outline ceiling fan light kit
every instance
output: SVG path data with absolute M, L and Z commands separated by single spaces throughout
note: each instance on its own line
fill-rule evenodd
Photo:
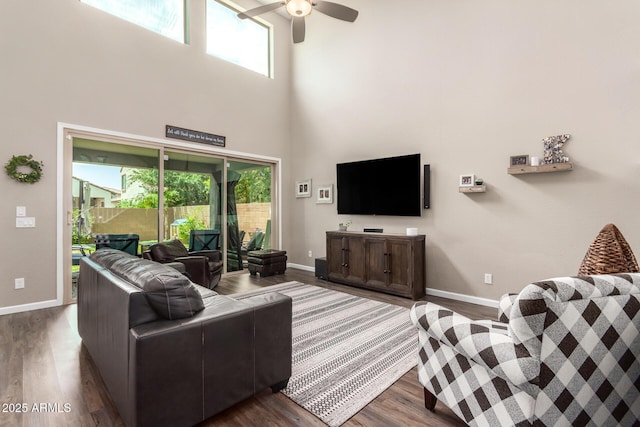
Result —
M 302 17 L 306 16 L 310 14 L 312 10 L 312 6 L 309 0 L 288 0 L 286 3 L 286 9 L 289 14 L 294 17 Z
M 304 17 L 309 15 L 314 9 L 323 14 L 341 20 L 349 22 L 354 22 L 358 15 L 358 11 L 343 5 L 328 1 L 312 0 L 285 0 L 274 3 L 267 4 L 238 14 L 239 19 L 245 19 L 254 17 L 274 10 L 280 7 L 284 6 L 286 11 L 292 18 L 292 36 L 294 44 L 304 41 L 305 36 L 305 24 Z

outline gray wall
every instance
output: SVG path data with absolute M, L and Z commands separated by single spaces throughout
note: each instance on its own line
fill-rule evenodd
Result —
M 351 216 L 337 215 L 335 205 L 315 205 L 315 198 L 294 200 L 294 235 L 291 261 L 313 266 L 307 252 L 324 256 L 324 233 L 346 220 L 353 219 L 353 231 L 369 226 L 402 233 L 410 226 L 427 235 L 428 288 L 496 299 L 504 292 L 517 291 L 531 281 L 554 276 L 575 274 L 589 244 L 604 224 L 615 222 L 639 255 L 640 233 L 638 218 L 640 179 L 640 42 L 640 4 L 635 0 L 621 0 L 605 4 L 597 0 L 535 1 L 483 0 L 377 2 L 352 0 L 347 3 L 362 12 L 354 25 L 312 15 L 307 30 L 308 40 L 293 52 L 293 179 L 312 178 L 314 185 L 335 183 L 335 163 L 421 152 L 423 162 L 432 165 L 432 207 L 419 218 Z M 542 137 L 564 133 L 573 135 L 564 148 L 576 168 L 571 172 L 514 177 L 506 173 L 510 155 L 542 155 Z M 485 179 L 489 192 L 475 195 L 458 194 L 458 175 L 471 172 Z M 493 273 L 494 285 L 483 285 L 484 273 Z
M 286 167 L 289 155 L 289 116 L 290 46 L 288 21 L 276 15 L 269 17 L 275 27 L 275 78 L 271 79 L 205 54 L 204 35 L 204 0 L 191 0 L 192 45 L 183 45 L 74 0 L 39 1 L 29 0 L 3 0 L 0 15 L 0 112 L 3 140 L 0 146 L 0 158 L 3 164 L 15 154 L 33 154 L 36 159 L 45 161 L 44 176 L 39 183 L 32 185 L 17 183 L 2 173 L 0 179 L 3 201 L 0 211 L 0 229 L 4 243 L 0 252 L 0 308 L 56 299 L 56 232 L 58 220 L 56 216 L 56 123 L 61 122 L 163 139 L 166 124 L 174 125 L 227 136 L 227 149 L 281 158 Z M 36 229 L 15 229 L 15 209 L 16 205 L 27 206 L 27 216 L 36 216 Z M 25 277 L 25 290 L 14 290 L 15 277 Z M 289 235 L 285 217 L 284 236 Z
M 428 284 L 430 288 L 495 299 L 504 292 L 517 291 L 530 280 L 575 273 L 589 243 L 605 223 L 616 222 L 635 250 L 640 250 L 638 223 L 640 104 L 640 57 L 638 53 L 640 2 L 621 0 L 605 5 L 599 0 L 546 0 L 515 2 L 510 0 L 400 1 L 393 2 L 350 0 L 345 3 L 362 11 L 356 23 L 349 24 L 314 13 L 308 19 L 306 43 L 291 46 L 288 22 L 274 13 L 268 19 L 276 25 L 276 78 L 272 80 L 204 54 L 204 15 L 197 12 L 192 18 L 192 45 L 184 46 L 72 0 L 44 1 L 4 0 L 0 17 L 0 114 L 4 139 L 0 151 L 3 164 L 14 154 L 32 154 L 46 163 L 44 179 L 35 185 L 19 184 L 2 174 L 0 182 L 3 198 L 0 221 L 4 244 L 0 252 L 0 308 L 56 298 L 56 126 L 59 121 L 162 139 L 166 123 L 228 136 L 228 149 L 283 158 L 283 244 L 292 262 L 312 266 L 314 257 L 324 255 L 324 232 L 351 218 L 354 230 L 370 225 L 403 234 L 406 227 L 416 227 L 427 236 Z M 315 199 L 294 199 L 293 181 L 312 177 L 314 185 L 335 183 L 335 163 L 417 152 L 432 166 L 432 207 L 419 218 L 337 216 L 336 205 L 315 205 Z M 565 150 L 576 166 L 573 172 L 519 177 L 506 174 L 510 154 L 542 154 L 541 138 L 562 133 L 573 134 Z M 487 194 L 467 195 L 457 193 L 458 175 L 475 172 L 489 185 Z M 37 229 L 15 229 L 16 205 L 26 205 L 28 215 L 37 217 Z M 26 277 L 26 290 L 14 291 L 14 277 Z M 494 286 L 481 284 L 484 272 L 494 273 Z M 192 10 L 204 10 L 204 0 L 191 0 Z

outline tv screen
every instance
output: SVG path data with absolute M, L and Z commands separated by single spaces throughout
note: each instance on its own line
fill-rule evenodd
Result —
M 396 216 L 421 216 L 421 171 L 420 167 L 421 163 L 420 154 L 337 164 L 337 208 L 339 214 L 383 215 Z

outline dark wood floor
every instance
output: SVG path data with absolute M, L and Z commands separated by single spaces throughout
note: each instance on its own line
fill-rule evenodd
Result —
M 119 426 L 123 425 L 99 375 L 77 333 L 76 305 L 59 307 L 1 316 L 0 317 L 0 426 Z M 461 426 L 465 425 L 449 409 L 438 403 L 434 414 L 423 407 L 423 393 L 415 367 L 343 425 L 346 426 Z M 325 426 L 319 419 L 294 403 L 281 393 L 272 394 L 268 389 L 255 397 L 238 404 L 204 422 L 199 426 Z M 312 273 L 290 268 L 285 274 L 263 278 L 243 274 L 224 277 L 217 289 L 222 295 L 240 292 L 293 280 L 316 285 L 410 308 L 411 300 L 317 280 Z M 472 318 L 496 318 L 496 309 L 434 297 L 426 298 Z M 26 413 L 16 412 L 25 407 Z

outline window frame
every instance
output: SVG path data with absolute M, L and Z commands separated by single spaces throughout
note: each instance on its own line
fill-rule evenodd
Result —
M 267 56 L 267 74 L 255 70 L 229 60 L 225 58 L 209 52 L 207 44 L 208 38 L 208 21 L 207 23 L 208 7 L 209 1 L 215 2 L 222 6 L 227 8 L 237 14 L 250 10 L 241 7 L 229 0 L 205 0 L 205 53 L 209 55 L 257 73 L 271 79 L 275 78 L 274 77 L 274 25 L 259 17 L 255 17 L 247 18 L 246 21 L 250 21 L 266 29 L 268 37 L 267 44 L 267 50 L 265 53 Z
M 182 4 L 182 39 L 180 40 L 173 37 L 167 34 L 165 34 L 147 26 L 142 25 L 132 20 L 128 17 L 116 14 L 97 5 L 95 5 L 89 0 L 78 0 L 80 3 L 93 8 L 127 22 L 136 26 L 152 32 L 182 44 L 189 45 L 190 43 L 190 33 L 189 10 L 189 0 L 179 0 Z

